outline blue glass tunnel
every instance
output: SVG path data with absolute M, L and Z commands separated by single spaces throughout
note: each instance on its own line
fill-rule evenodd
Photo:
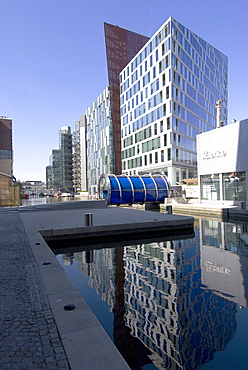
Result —
M 105 199 L 108 201 L 108 205 L 134 204 L 155 203 L 163 203 L 165 198 L 170 197 L 171 186 L 166 176 L 158 174 L 156 175 L 146 175 L 142 176 L 136 175 L 129 176 L 125 175 L 102 174 L 99 179 L 98 190 L 99 199 Z

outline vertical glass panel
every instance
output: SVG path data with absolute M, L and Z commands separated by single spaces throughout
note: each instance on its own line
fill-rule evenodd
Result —
M 208 174 L 210 175 L 205 175 L 201 176 L 201 189 L 202 199 L 205 200 L 210 200 L 214 201 L 216 200 L 220 200 L 220 179 L 219 174 Z
M 241 171 L 243 172 L 239 172 L 227 173 L 223 174 L 223 196 L 224 200 L 241 201 L 246 201 L 246 175 L 245 171 Z

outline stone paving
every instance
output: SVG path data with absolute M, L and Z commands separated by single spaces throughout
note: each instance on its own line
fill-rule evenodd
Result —
M 47 299 L 33 254 L 23 227 L 19 213 L 9 209 L 0 210 L 0 308 L 1 312 L 0 317 L 0 369 L 20 370 L 37 369 L 70 369 L 64 349 Z

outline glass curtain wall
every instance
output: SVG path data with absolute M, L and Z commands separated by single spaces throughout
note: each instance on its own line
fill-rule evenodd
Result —
M 236 172 L 220 174 L 209 174 L 201 176 L 201 195 L 202 200 L 207 200 L 214 201 L 218 200 L 233 201 L 246 201 L 246 174 L 245 170 L 240 172 Z M 221 181 L 222 179 L 222 189 L 223 199 L 221 199 L 221 191 L 220 187 Z

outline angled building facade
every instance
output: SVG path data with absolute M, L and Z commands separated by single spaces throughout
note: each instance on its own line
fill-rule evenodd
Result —
M 172 18 L 169 18 L 120 73 L 120 88 L 122 151 L 122 172 L 128 174 L 165 173 L 173 184 L 186 178 L 197 178 L 196 134 L 208 131 L 216 127 L 216 114 L 215 105 L 218 100 L 222 99 L 222 115 L 221 120 L 223 124 L 227 124 L 227 74 L 228 62 L 227 57 L 211 45 Z
M 114 173 L 118 175 L 122 173 L 121 160 L 121 131 L 120 108 L 120 87 L 119 74 L 121 71 L 130 61 L 144 45 L 149 39 L 148 37 L 144 36 L 110 24 L 104 23 L 106 50 L 108 73 L 110 97 L 112 118 L 113 136 L 115 163 L 115 169 Z
M 107 23 L 104 24 L 107 63 L 109 86 L 104 90 L 87 110 L 86 115 L 86 146 L 87 172 L 88 192 L 92 195 L 96 194 L 99 177 L 102 173 L 111 173 L 122 174 L 121 153 L 121 131 L 120 108 L 120 90 L 119 73 L 125 66 L 137 53 L 149 39 L 149 38 Z

